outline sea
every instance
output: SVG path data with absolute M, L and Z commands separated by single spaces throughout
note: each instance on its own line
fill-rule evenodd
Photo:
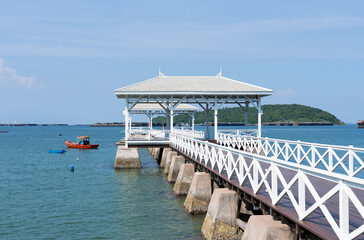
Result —
M 0 131 L 5 130 L 9 133 L 0 133 L 0 239 L 202 239 L 200 232 L 204 217 L 191 215 L 183 209 L 184 197 L 176 197 L 173 193 L 173 184 L 168 183 L 167 178 L 147 149 L 139 149 L 142 168 L 137 170 L 115 170 L 113 166 L 117 147 L 115 143 L 123 138 L 123 128 L 115 127 L 91 127 L 83 125 L 73 126 L 34 126 L 12 127 L 1 126 Z M 262 128 L 262 136 L 267 137 L 347 146 L 351 145 L 364 148 L 364 129 L 358 129 L 355 124 L 338 126 L 267 126 Z M 91 135 L 91 143 L 97 143 L 101 146 L 97 149 L 86 150 L 65 148 L 64 140 L 75 140 L 78 135 Z M 46 150 L 67 150 L 62 154 L 51 154 Z M 203 130 L 206 128 L 198 125 L 197 130 Z M 70 171 L 70 166 L 74 166 L 74 172 Z

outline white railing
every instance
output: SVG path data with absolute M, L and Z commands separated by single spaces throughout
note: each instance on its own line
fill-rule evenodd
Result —
M 147 135 L 149 128 L 147 127 L 133 127 L 129 129 L 129 134 L 132 135 Z
M 129 129 L 129 134 L 128 139 L 142 138 L 145 139 L 149 140 L 159 138 L 167 138 L 170 131 L 169 130 L 159 129 L 151 129 L 147 127 L 131 127 L 133 128 Z
M 152 129 L 150 132 L 152 138 L 167 138 L 168 135 L 170 131 L 169 130 L 159 129 Z
M 177 134 L 193 138 L 202 139 L 206 138 L 205 137 L 205 132 L 203 131 L 188 130 L 184 129 L 175 129 L 172 131 L 176 134 Z
M 219 132 L 217 133 L 226 134 L 230 134 L 238 136 L 257 136 L 258 130 L 254 129 L 221 129 L 217 131 Z
M 176 134 L 171 134 L 170 141 L 171 146 L 204 165 L 208 165 L 221 174 L 226 172 L 228 179 L 236 178 L 241 186 L 245 181 L 250 184 L 255 194 L 260 190 L 267 192 L 273 205 L 277 205 L 284 196 L 287 195 L 294 208 L 298 216 L 299 220 L 304 220 L 312 214 L 316 209 L 320 209 L 329 224 L 339 239 L 353 239 L 364 232 L 364 224 L 360 224 L 353 229 L 350 229 L 349 214 L 351 208 L 356 208 L 363 219 L 364 217 L 364 210 L 363 203 L 364 199 L 359 199 L 355 193 L 364 191 L 364 184 L 362 179 L 351 177 L 314 168 L 297 163 L 293 163 L 279 160 L 279 159 L 242 151 L 202 141 Z M 333 186 L 326 194 L 318 193 L 310 179 L 312 175 L 318 175 Z M 339 219 L 337 224 L 337 217 L 335 213 L 331 213 L 327 203 L 331 201 L 337 201 L 334 197 L 337 193 L 339 197 L 337 204 L 339 207 Z M 308 198 L 306 198 L 306 192 L 310 194 L 314 199 L 313 204 L 308 204 Z M 292 173 L 286 178 L 283 173 L 288 169 L 295 174 L 292 179 Z M 298 196 L 293 194 L 298 188 Z
M 364 170 L 364 149 L 351 146 L 341 146 L 321 144 L 297 141 L 282 140 L 278 139 L 262 138 L 247 136 L 240 136 L 229 134 L 219 133 L 217 141 L 218 144 L 229 147 L 236 148 L 252 153 L 256 153 L 282 161 L 308 166 L 315 169 L 320 169 L 334 173 L 338 173 L 352 177 L 363 177 L 364 173 L 363 168 Z

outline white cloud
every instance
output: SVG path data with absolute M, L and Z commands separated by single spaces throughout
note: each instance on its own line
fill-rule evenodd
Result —
M 290 19 L 271 19 L 260 21 L 251 21 L 232 24 L 229 26 L 221 26 L 221 30 L 229 31 L 234 32 L 256 32 L 261 33 L 268 32 L 289 32 L 312 31 L 317 30 L 334 28 L 341 27 L 347 27 L 364 26 L 364 18 L 348 17 L 338 17 L 334 18 L 312 18 Z
M 15 69 L 5 66 L 5 62 L 4 60 L 0 58 L 0 84 L 16 84 L 27 87 L 31 87 L 35 85 L 36 81 L 35 77 L 29 76 L 31 77 L 23 76 L 18 74 L 16 69 Z

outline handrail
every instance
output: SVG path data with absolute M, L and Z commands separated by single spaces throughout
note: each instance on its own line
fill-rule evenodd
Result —
M 241 149 L 248 152 L 262 154 L 269 157 L 273 157 L 282 161 L 295 163 L 308 166 L 317 169 L 322 169 L 331 173 L 338 173 L 352 177 L 356 177 L 363 178 L 364 172 L 364 162 L 361 157 L 364 157 L 364 149 L 351 146 L 342 146 L 296 141 L 246 136 L 239 136 L 231 134 L 218 133 L 217 143 L 226 146 Z
M 278 204 L 285 194 L 288 196 L 300 220 L 304 221 L 304 219 L 310 216 L 316 209 L 320 209 L 333 230 L 340 239 L 353 239 L 364 232 L 364 224 L 350 232 L 349 227 L 350 223 L 349 218 L 350 201 L 364 219 L 364 207 L 361 199 L 357 197 L 355 192 L 364 190 L 364 184 L 362 180 L 358 178 L 314 168 L 297 163 L 283 161 L 274 157 L 270 157 L 248 152 L 203 141 L 172 133 L 170 137 L 170 144 L 181 152 L 205 165 L 210 165 L 213 169 L 217 169 L 221 173 L 225 171 L 229 179 L 235 176 L 241 186 L 246 181 L 250 183 L 255 194 L 264 187 L 274 205 Z M 309 178 L 310 175 L 319 176 L 327 181 L 334 183 L 334 187 L 322 196 L 320 196 Z M 333 215 L 329 210 L 326 203 L 339 193 L 339 223 L 336 222 Z M 294 169 L 296 173 L 294 177 L 286 179 L 282 172 L 284 168 Z M 306 206 L 306 189 L 316 201 L 310 206 Z M 298 196 L 294 196 L 292 191 L 296 182 L 298 186 Z M 270 163 L 268 168 L 260 164 L 263 163 Z M 353 182 L 359 188 L 354 192 Z
M 218 133 L 230 134 L 237 135 L 245 136 L 243 135 L 250 136 L 257 136 L 258 130 L 254 129 L 220 129 L 219 128 Z
M 205 132 L 203 131 L 190 130 L 182 129 L 174 129 L 173 131 L 174 133 L 189 137 L 201 139 L 205 138 Z

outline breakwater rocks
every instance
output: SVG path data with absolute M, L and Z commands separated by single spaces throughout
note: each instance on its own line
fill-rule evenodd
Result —
M 237 192 L 226 187 L 226 182 L 222 184 L 221 179 L 216 182 L 216 176 L 212 177 L 209 173 L 204 172 L 195 164 L 191 164 L 192 160 L 173 149 L 167 147 L 163 148 L 148 148 L 151 154 L 164 168 L 163 172 L 168 175 L 168 181 L 175 184 L 173 190 L 176 196 L 186 196 L 184 204 L 185 209 L 191 214 L 205 214 L 205 216 L 201 231 L 203 238 L 209 240 L 258 240 L 273 239 L 294 240 L 294 235 L 287 224 L 283 224 L 279 221 L 275 221 L 272 216 L 266 215 L 256 215 L 251 211 L 252 206 L 248 205 L 238 196 Z

